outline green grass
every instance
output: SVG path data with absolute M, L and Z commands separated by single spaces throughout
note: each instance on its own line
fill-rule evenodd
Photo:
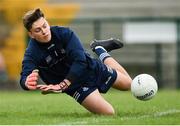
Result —
M 94 124 L 98 125 L 103 124 L 114 124 L 112 125 L 121 124 L 180 124 L 180 90 L 167 90 L 159 91 L 155 97 L 151 100 L 147 101 L 141 101 L 137 100 L 132 96 L 130 92 L 125 92 L 112 90 L 103 96 L 113 105 L 116 112 L 115 116 L 101 116 L 90 113 L 73 100 L 72 98 L 64 94 L 60 94 L 42 95 L 38 92 L 30 92 L 22 91 L 18 92 L 12 91 L 0 91 L 0 125 L 12 124 L 15 125 L 21 125 L 25 124 L 34 125 L 34 124 L 39 125 L 53 124 L 60 125 L 67 125 L 74 124 L 79 125 Z

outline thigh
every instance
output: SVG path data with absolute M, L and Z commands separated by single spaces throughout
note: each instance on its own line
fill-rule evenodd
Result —
M 103 98 L 97 89 L 94 91 L 85 98 L 81 104 L 84 107 L 88 110 L 93 113 L 107 115 L 112 115 L 114 114 L 114 110 L 112 106 Z
M 118 71 L 116 71 L 117 73 L 117 77 L 113 85 L 113 88 L 115 88 L 119 90 L 129 90 L 131 85 L 131 79 L 129 79 L 129 77 L 125 75 Z

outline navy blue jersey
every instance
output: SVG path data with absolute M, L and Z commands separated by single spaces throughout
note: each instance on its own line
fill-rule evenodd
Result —
M 63 79 L 67 79 L 73 84 L 81 84 L 85 82 L 90 75 L 92 75 L 96 76 L 98 70 L 101 63 L 96 59 L 94 59 L 84 50 L 82 45 L 80 41 L 73 31 L 72 32 L 69 28 L 54 26 L 52 28 L 51 26 L 51 31 L 52 37 L 50 42 L 48 43 L 41 43 L 34 39 L 30 39 L 28 46 L 25 52 L 24 57 L 22 64 L 22 69 L 20 81 L 20 84 L 23 89 L 28 90 L 25 86 L 25 81 L 27 76 L 35 69 L 39 69 L 39 74 L 42 80 L 47 84 L 56 84 L 60 83 Z

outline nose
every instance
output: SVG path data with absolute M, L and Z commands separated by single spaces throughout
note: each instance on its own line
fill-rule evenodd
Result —
M 44 35 L 46 30 L 43 28 L 41 30 L 43 35 Z

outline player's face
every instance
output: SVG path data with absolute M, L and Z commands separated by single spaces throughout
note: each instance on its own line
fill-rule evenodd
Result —
M 30 37 L 33 38 L 42 43 L 48 43 L 51 39 L 51 34 L 50 27 L 48 23 L 45 19 L 45 18 L 42 17 L 40 18 L 32 24 L 32 27 L 29 32 Z

